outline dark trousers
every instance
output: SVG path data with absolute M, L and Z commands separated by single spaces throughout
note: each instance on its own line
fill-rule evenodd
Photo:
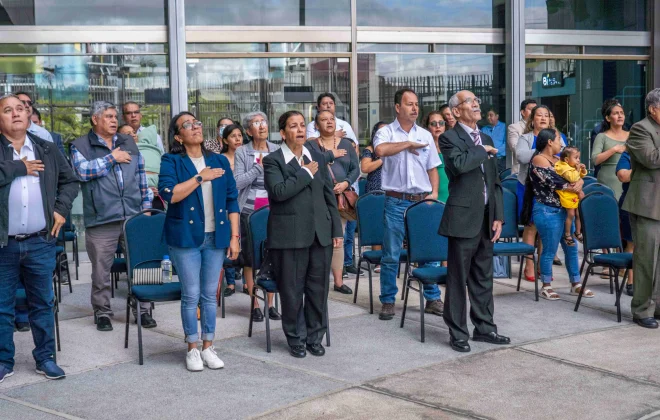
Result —
M 321 343 L 327 328 L 326 307 L 328 298 L 330 263 L 332 256 L 332 246 L 322 247 L 316 238 L 310 248 L 297 249 L 271 249 L 275 276 L 282 306 L 282 325 L 289 346 Z
M 493 244 L 490 240 L 490 229 L 487 212 L 486 212 L 480 234 L 472 238 L 464 238 L 448 237 L 448 274 L 446 288 L 443 317 L 450 331 L 451 337 L 456 340 L 468 340 L 470 335 L 467 328 L 466 309 L 466 284 L 471 306 L 470 317 L 477 333 L 484 334 L 498 331 L 493 321 L 494 304 L 493 299 Z

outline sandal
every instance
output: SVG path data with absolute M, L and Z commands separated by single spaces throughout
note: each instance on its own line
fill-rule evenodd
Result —
M 381 268 L 380 265 L 377 265 L 374 269 L 374 273 L 379 273 L 381 272 Z
M 579 295 L 582 288 L 582 284 L 580 283 L 576 283 L 576 284 L 571 286 L 571 290 L 570 294 L 574 296 L 578 296 Z M 592 298 L 595 296 L 593 292 L 589 289 L 586 289 L 583 293 L 582 297 L 585 298 Z
M 581 243 L 583 243 L 583 236 L 581 232 L 574 232 L 574 236 L 577 241 Z
M 560 296 L 549 286 L 544 286 L 540 295 L 543 298 L 547 300 L 559 300 Z
M 568 234 L 564 234 L 563 237 L 564 240 L 567 246 L 571 246 L 571 247 L 576 245 L 572 235 Z

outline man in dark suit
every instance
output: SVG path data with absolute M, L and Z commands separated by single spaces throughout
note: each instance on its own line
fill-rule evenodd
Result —
M 268 223 L 267 245 L 272 259 L 275 276 L 282 303 L 282 325 L 292 356 L 301 358 L 306 356 L 306 349 L 315 356 L 322 356 L 325 352 L 321 342 L 327 330 L 327 301 L 332 247 L 338 248 L 343 246 L 342 226 L 324 156 L 305 147 L 305 123 L 302 114 L 296 111 L 289 111 L 279 118 L 280 132 L 284 141 L 280 149 L 269 154 L 263 161 L 265 186 L 268 193 L 270 212 Z
M 438 234 L 448 237 L 448 274 L 443 318 L 450 329 L 450 345 L 455 351 L 470 352 L 466 315 L 466 284 L 471 304 L 470 317 L 474 325 L 473 340 L 499 344 L 509 344 L 509 338 L 497 334 L 497 328 L 493 320 L 493 243 L 497 241 L 501 233 L 503 217 L 503 194 L 497 171 L 495 158 L 498 150 L 493 147 L 492 139 L 478 130 L 477 123 L 481 118 L 480 101 L 471 91 L 460 91 L 450 98 L 449 105 L 458 123 L 440 137 L 439 142 L 449 180 L 449 194 Z

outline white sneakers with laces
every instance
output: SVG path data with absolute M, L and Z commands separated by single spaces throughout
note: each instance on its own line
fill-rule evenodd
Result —
M 216 352 L 214 346 L 211 346 L 201 352 L 201 357 L 203 364 L 211 369 L 220 369 L 224 367 L 224 362 L 218 357 Z
M 197 348 L 193 348 L 187 352 L 186 361 L 186 366 L 189 371 L 202 371 L 204 367 L 204 363 L 200 354 L 200 352 Z

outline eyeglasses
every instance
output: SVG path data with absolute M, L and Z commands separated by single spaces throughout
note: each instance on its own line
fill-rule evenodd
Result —
M 141 111 L 137 110 L 139 111 L 134 111 L 124 112 L 124 115 L 128 116 L 139 115 L 141 114 Z
M 204 124 L 200 121 L 196 121 L 190 122 L 192 121 L 187 121 L 181 125 L 181 128 L 188 130 L 192 129 L 193 127 L 197 127 L 201 128 L 203 125 Z
M 33 106 L 33 102 L 30 100 L 23 100 L 25 101 L 21 101 L 27 106 L 31 106 L 29 107 Z
M 264 127 L 268 127 L 268 123 L 266 120 L 263 120 L 259 121 L 255 121 L 251 123 L 251 127 L 252 126 L 255 128 Z
M 464 100 L 458 103 L 456 106 L 457 107 L 462 104 L 465 103 L 469 105 L 470 104 L 474 102 L 475 103 L 479 105 L 482 103 L 481 99 L 476 97 L 469 97 Z
M 429 125 L 433 127 L 444 127 L 445 125 L 445 121 L 431 121 L 433 122 L 429 122 Z

